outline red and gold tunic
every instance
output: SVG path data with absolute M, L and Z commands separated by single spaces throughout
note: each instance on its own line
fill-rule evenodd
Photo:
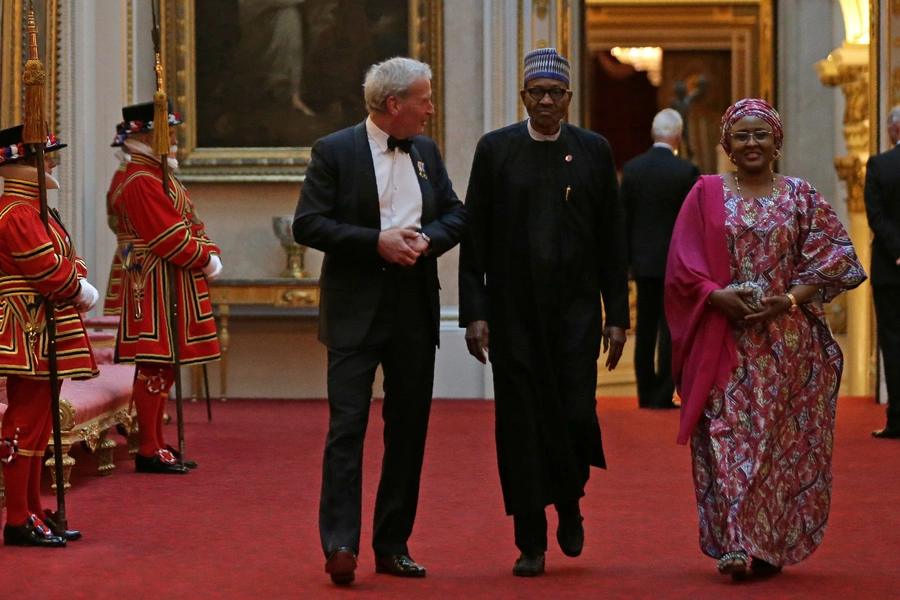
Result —
M 103 315 L 117 315 L 121 313 L 122 280 L 123 276 L 120 251 L 116 250 L 112 261 L 103 310 Z M 116 234 L 117 242 L 117 249 L 122 246 L 122 235 L 118 228 L 118 220 L 112 210 L 112 201 L 118 189 L 124 181 L 128 162 L 122 161 L 113 176 L 107 195 L 107 215 L 109 228 Z
M 88 274 L 85 265 L 75 254 L 65 229 L 52 217 L 50 221 L 54 235 L 52 241 L 41 221 L 37 183 L 7 178 L 0 201 L 0 374 L 49 378 L 45 296 L 56 303 L 58 372 L 61 377 L 81 379 L 97 376 L 98 370 L 79 314 L 72 302 L 80 292 L 79 280 Z
M 206 235 L 186 190 L 174 176 L 169 175 L 168 198 L 162 192 L 162 172 L 158 161 L 135 153 L 126 169 L 124 181 L 113 199 L 112 208 L 121 236 L 118 250 L 123 267 L 122 319 L 120 324 L 117 349 L 119 361 L 124 363 L 145 362 L 173 363 L 174 359 L 170 343 L 170 325 L 168 317 L 169 264 L 174 265 L 176 291 L 179 309 L 178 328 L 180 340 L 180 360 L 184 365 L 208 362 L 219 358 L 219 348 L 208 288 L 202 269 L 219 250 Z

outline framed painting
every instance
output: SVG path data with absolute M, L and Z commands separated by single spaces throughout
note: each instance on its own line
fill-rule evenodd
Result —
M 179 130 L 180 176 L 187 181 L 302 181 L 315 139 L 364 120 L 366 113 L 362 91 L 364 73 L 371 64 L 401 54 L 424 61 L 432 67 L 434 102 L 440 115 L 442 92 L 442 0 L 216 0 L 163 0 L 162 5 L 166 91 L 187 122 Z M 431 119 L 426 134 L 442 144 L 442 117 Z
M 28 3 L 20 0 L 0 0 L 0 38 L 3 42 L 0 57 L 0 127 L 4 128 L 23 123 L 23 111 L 24 89 L 22 78 L 24 63 L 28 56 L 27 38 L 26 34 Z M 35 18 L 38 30 L 38 42 L 39 56 L 44 66 L 46 93 L 46 117 L 51 131 L 58 133 L 60 102 L 59 90 L 60 4 L 58 0 L 43 0 L 34 3 Z

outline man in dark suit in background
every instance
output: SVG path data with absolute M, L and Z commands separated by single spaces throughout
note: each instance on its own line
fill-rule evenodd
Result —
M 292 227 L 297 242 L 325 252 L 320 278 L 319 339 L 328 349 L 329 430 L 325 447 L 319 524 L 327 571 L 337 585 L 353 582 L 360 542 L 363 446 L 376 367 L 381 363 L 384 375 L 384 456 L 375 507 L 373 539 L 376 572 L 408 577 L 425 577 L 425 569 L 410 558 L 407 544 L 415 518 L 432 391 L 440 309 L 436 258 L 457 244 L 465 225 L 465 209 L 454 192 L 435 142 L 422 135 L 425 123 L 434 111 L 431 99 L 431 70 L 426 64 L 406 58 L 393 58 L 370 68 L 365 79 L 365 99 L 369 115 L 365 122 L 319 139 L 314 145 Z
M 886 427 L 871 433 L 876 438 L 900 438 L 900 146 L 900 106 L 891 109 L 888 118 L 888 135 L 894 147 L 886 152 L 870 157 L 867 166 L 864 197 L 869 226 L 874 233 L 870 272 L 876 316 L 878 342 L 882 355 L 888 398 Z
M 652 126 L 653 148 L 626 163 L 623 168 L 621 193 L 627 216 L 629 259 L 631 274 L 637 285 L 637 320 L 634 365 L 637 382 L 639 406 L 643 408 L 673 408 L 674 383 L 671 370 L 671 340 L 663 308 L 663 286 L 669 245 L 677 216 L 686 196 L 700 175 L 698 168 L 691 162 L 675 156 L 674 152 L 681 140 L 683 121 L 678 112 L 672 109 L 663 109 L 654 119 Z

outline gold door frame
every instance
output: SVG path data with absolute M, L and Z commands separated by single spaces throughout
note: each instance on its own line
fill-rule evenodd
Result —
M 589 64 L 587 58 L 591 52 L 607 50 L 617 46 L 654 46 L 670 50 L 730 50 L 732 58 L 732 79 L 731 92 L 733 101 L 746 97 L 758 97 L 774 102 L 774 28 L 772 10 L 773 0 L 690 0 L 585 0 L 584 39 L 584 68 Z M 584 85 L 584 121 L 589 128 L 589 115 L 586 107 L 590 106 L 589 86 Z

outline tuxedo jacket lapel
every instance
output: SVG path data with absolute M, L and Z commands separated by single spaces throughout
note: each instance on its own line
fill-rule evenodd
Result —
M 360 221 L 366 226 L 380 229 L 381 223 L 380 210 L 374 164 L 364 121 L 356 126 L 354 130 L 355 138 L 357 181 Z
M 428 178 L 424 161 L 420 153 L 413 143 L 410 152 L 410 158 L 412 162 L 422 194 L 422 211 L 421 224 L 424 225 L 435 220 L 436 216 L 435 197 L 431 182 Z

